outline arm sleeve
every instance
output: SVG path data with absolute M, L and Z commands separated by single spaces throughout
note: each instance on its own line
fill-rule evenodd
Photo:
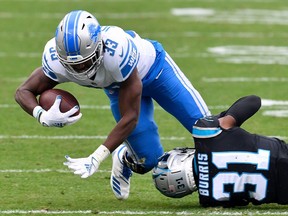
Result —
M 236 121 L 236 126 L 240 127 L 244 122 L 252 116 L 260 109 L 261 105 L 261 98 L 255 95 L 249 95 L 251 96 L 246 96 L 239 99 L 231 105 L 231 106 L 228 110 L 221 112 L 218 116 L 218 118 L 228 115 L 230 115 L 234 117 Z

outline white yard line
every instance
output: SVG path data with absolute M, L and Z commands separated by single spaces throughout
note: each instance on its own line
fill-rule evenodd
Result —
M 12 135 L 6 135 L 0 134 L 0 139 L 37 139 L 58 140 L 65 140 L 74 139 L 72 140 L 79 139 L 105 139 L 108 137 L 99 135 L 97 136 L 84 136 L 86 135 L 80 136 L 50 136 L 32 135 L 18 135 L 20 136 Z M 185 140 L 189 138 L 184 137 L 178 137 L 172 136 L 170 137 L 162 137 L 159 139 L 164 140 Z
M 256 46 L 240 45 L 242 46 L 236 45 L 225 45 L 227 46 L 210 47 L 207 49 L 207 53 L 203 54 L 202 57 L 211 57 L 216 58 L 218 62 L 221 62 L 239 64 L 247 63 L 254 64 L 272 64 L 287 65 L 288 63 L 287 59 L 288 55 L 288 47 L 274 46 Z
M 26 169 L 28 170 L 22 169 L 2 169 L 4 170 L 0 170 L 0 173 L 48 173 L 52 172 L 61 173 L 74 173 L 70 170 L 66 169 Z M 109 173 L 112 171 L 110 170 L 99 170 L 97 172 L 105 173 Z
M 245 2 L 252 3 L 252 2 L 259 3 L 262 5 L 264 3 L 273 3 L 281 1 L 279 0 L 229 0 L 229 3 L 235 2 L 239 2 L 241 3 Z M 189 2 L 209 2 L 213 3 L 214 2 L 218 3 L 222 1 L 228 2 L 226 1 L 228 0 L 177 0 L 177 4 L 181 3 L 182 2 L 186 3 Z M 104 3 L 111 2 L 139 2 L 139 0 L 97 0 L 98 4 L 100 2 L 106 2 Z M 0 2 L 35 2 L 35 0 L 0 0 Z M 156 3 L 160 3 L 175 2 L 175 0 L 158 0 L 154 2 Z M 37 0 L 40 2 L 49 2 L 53 3 L 55 2 L 59 2 L 59 0 Z M 60 0 L 63 2 L 68 2 L 70 3 L 77 2 L 75 3 L 80 2 L 84 0 L 73 0 L 73 2 L 70 1 L 72 0 Z
M 88 109 L 103 110 L 110 110 L 110 106 L 108 105 L 99 106 L 97 105 L 80 105 L 81 107 L 81 109 Z M 0 104 L 0 108 L 20 108 L 19 105 L 15 104 Z
M 204 215 L 203 213 L 199 212 L 195 212 L 183 211 L 179 212 L 157 211 L 96 211 L 98 212 L 91 210 L 79 210 L 71 211 L 67 210 L 57 211 L 50 210 L 52 211 L 46 210 L 2 210 L 0 213 L 2 215 L 24 214 L 32 214 L 30 215 L 37 214 L 58 214 L 56 215 L 67 214 L 69 215 L 74 214 L 87 214 L 108 215 L 185 215 Z M 222 209 L 221 212 L 212 211 L 210 212 L 205 212 L 205 215 L 228 215 L 235 216 L 240 215 L 247 214 L 247 210 L 239 211 L 227 211 L 224 209 Z M 249 211 L 249 216 L 264 215 L 287 215 L 288 211 L 259 211 L 253 212 Z
M 244 9 L 220 10 L 217 10 L 209 8 L 171 8 L 171 14 L 175 16 L 181 17 L 181 21 L 188 22 L 194 21 L 208 23 L 218 23 L 241 24 L 256 24 L 273 25 L 277 24 L 278 25 L 288 25 L 288 10 L 277 10 L 269 9 L 271 10 L 263 9 L 252 9 L 248 8 Z
M 106 136 L 50 136 L 32 135 L 18 135 L 20 136 L 12 135 L 6 135 L 0 134 L 0 140 L 7 139 L 38 139 L 57 140 L 65 140 L 74 139 L 72 140 L 79 139 L 102 139 L 106 139 Z M 180 137 L 172 136 L 170 137 L 160 137 L 161 140 L 169 140 L 171 141 L 176 140 L 181 141 L 190 140 L 193 138 L 187 137 Z M 288 137 L 280 137 L 283 139 L 288 139 Z M 275 136 L 274 134 L 273 136 Z M 278 137 L 277 135 L 276 137 Z
M 112 19 L 140 19 L 153 18 L 157 18 L 170 17 L 169 13 L 150 12 L 134 13 L 130 12 L 118 13 L 98 13 L 91 11 L 89 11 L 93 14 L 99 19 L 99 18 Z M 0 18 L 3 19 L 31 19 L 35 18 L 40 19 L 54 19 L 58 20 L 63 18 L 65 14 L 66 13 L 56 13 L 44 12 L 28 13 L 21 12 L 17 13 L 9 12 L 0 12 Z
M 288 33 L 282 32 L 210 32 L 212 33 L 206 32 L 184 31 L 182 32 L 147 32 L 143 33 L 146 37 L 161 38 L 173 37 L 177 38 L 181 37 L 185 37 L 189 38 L 194 37 L 201 37 L 206 36 L 204 37 L 221 38 L 225 37 L 236 38 L 273 38 L 277 37 L 286 38 L 288 37 Z M 12 34 L 14 39 L 18 38 L 22 40 L 24 39 L 27 40 L 27 38 L 44 37 L 49 36 L 53 37 L 53 33 L 51 32 L 24 32 L 14 31 L 16 32 L 10 31 L 1 31 L 0 33 L 0 37 L 8 37 L 10 38 Z M 2 55 L 8 55 L 4 52 L 0 53 Z M 15 55 L 20 55 L 16 53 Z
M 188 51 L 176 51 L 170 55 L 176 58 L 192 58 L 215 58 L 219 62 L 238 64 L 248 63 L 249 64 L 272 64 L 287 65 L 288 63 L 287 59 L 288 55 L 288 47 L 278 46 L 265 46 L 231 45 L 225 45 L 227 46 L 208 47 L 206 52 L 202 53 L 191 53 Z M 0 58 L 41 58 L 42 53 L 32 52 L 15 52 L 11 53 L 5 52 L 0 52 Z M 167 33 L 163 33 L 162 36 L 169 34 Z M 224 35 L 221 36 L 225 37 Z
M 252 83 L 259 82 L 288 82 L 288 79 L 284 77 L 281 78 L 273 77 L 252 78 L 244 77 L 218 78 L 213 77 L 207 78 L 209 77 L 204 77 L 202 80 L 205 82 L 218 82 L 216 83 L 223 82 L 254 82 Z M 278 100 L 266 99 L 262 98 L 262 106 L 269 109 L 275 106 L 277 106 L 277 110 L 280 106 L 284 106 L 285 109 L 288 104 L 288 101 L 284 100 Z M 82 104 L 84 105 L 80 105 L 81 109 L 104 110 L 110 110 L 110 106 L 108 105 L 88 105 Z M 19 105 L 15 104 L 0 104 L 0 109 L 3 108 L 1 109 L 19 108 Z M 210 110 L 211 109 L 225 109 L 229 107 L 229 105 L 215 105 L 213 106 L 208 106 Z M 155 104 L 155 109 L 158 110 L 163 110 L 159 105 Z
M 221 10 L 216 10 L 212 8 L 172 8 L 170 12 L 168 11 L 161 12 L 157 11 L 136 13 L 131 12 L 113 13 L 102 13 L 90 11 L 92 13 L 98 18 L 109 19 L 133 19 L 162 18 L 174 16 L 181 18 L 180 21 L 188 22 L 194 21 L 208 23 L 219 23 L 242 24 L 253 24 L 276 25 L 274 24 L 283 25 L 288 25 L 288 10 L 280 10 L 250 9 L 251 8 L 243 9 Z M 10 12 L 0 12 L 0 19 L 35 19 L 33 18 L 41 19 L 55 19 L 59 20 L 66 14 L 64 13 L 38 12 L 33 13 L 17 12 L 18 13 Z
M 202 81 L 211 83 L 215 82 L 217 83 L 222 82 L 226 83 L 233 82 L 238 82 L 236 83 L 243 82 L 254 82 L 252 83 L 259 82 L 288 82 L 288 78 L 286 77 L 204 77 L 203 76 Z

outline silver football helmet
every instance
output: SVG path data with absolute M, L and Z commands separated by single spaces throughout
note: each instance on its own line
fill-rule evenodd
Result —
M 57 28 L 55 33 L 56 47 L 58 58 L 61 63 L 66 69 L 69 73 L 73 75 L 76 79 L 83 80 L 93 77 L 95 75 L 103 60 L 103 53 L 101 33 L 101 27 L 98 22 L 96 18 L 91 14 L 85 11 L 80 10 L 76 10 L 69 13 L 62 19 Z
M 164 195 L 168 197 L 176 198 L 180 198 L 192 193 L 197 190 L 194 178 L 192 162 L 195 154 L 195 149 L 189 148 L 177 148 L 165 153 L 160 157 L 158 161 L 158 165 L 153 169 L 152 177 L 156 188 Z

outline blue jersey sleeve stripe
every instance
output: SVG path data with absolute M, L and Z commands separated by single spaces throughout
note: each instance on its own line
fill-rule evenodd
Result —
M 49 66 L 47 63 L 47 59 L 45 54 L 43 57 L 44 61 L 43 60 L 42 67 L 44 72 L 47 76 L 56 81 L 57 81 L 57 77 L 53 71 Z
M 44 64 L 42 68 L 44 72 L 49 78 L 50 78 L 56 81 L 57 81 L 57 77 L 54 72 L 50 71 L 49 68 L 47 68 Z
M 126 64 L 121 70 L 122 76 L 125 77 L 130 73 L 133 71 L 137 64 L 139 59 L 139 57 L 138 55 L 138 59 L 136 59 L 133 65 Z
M 139 60 L 140 55 L 138 55 L 138 53 L 137 48 L 133 42 L 134 41 L 129 40 L 130 46 L 131 51 L 129 52 L 129 56 L 126 63 L 122 68 L 121 66 L 121 72 L 123 77 L 125 77 L 130 73 L 133 71 L 137 64 Z
M 128 40 L 128 44 L 127 51 L 124 58 L 123 59 L 119 66 L 121 68 L 124 63 L 126 63 L 127 58 L 131 51 L 131 44 L 130 40 Z
M 127 33 L 127 34 L 134 38 L 136 37 L 136 36 L 135 32 L 131 30 L 124 31 Z

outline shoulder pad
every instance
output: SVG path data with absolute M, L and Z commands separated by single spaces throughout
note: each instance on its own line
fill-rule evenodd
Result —
M 198 120 L 193 127 L 192 132 L 192 136 L 195 138 L 211 138 L 219 135 L 222 131 L 222 130 L 219 125 L 219 121 L 217 117 L 213 116 L 209 116 Z

